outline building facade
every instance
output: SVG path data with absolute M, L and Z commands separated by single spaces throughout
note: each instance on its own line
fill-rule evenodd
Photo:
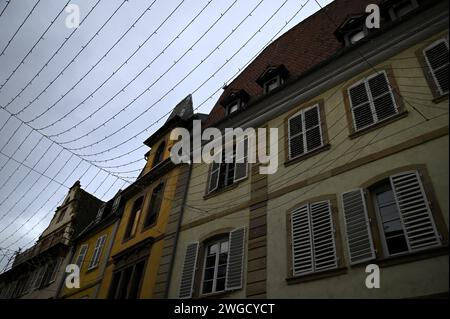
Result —
M 274 155 L 279 163 L 275 174 L 261 174 L 259 168 L 266 164 L 193 164 L 168 295 L 172 298 L 406 298 L 448 295 L 448 32 L 448 1 L 377 1 L 381 14 L 380 29 L 369 29 L 366 24 L 365 7 L 375 1 L 336 0 L 289 31 L 270 45 L 227 87 L 206 121 L 205 127 L 232 128 L 278 128 L 278 135 L 271 144 L 279 143 Z M 379 269 L 380 287 L 374 290 L 366 286 L 367 268 Z M 259 136 L 258 143 L 270 138 Z
M 103 202 L 82 189 L 78 180 L 70 189 L 62 204 L 57 209 L 49 225 L 41 235 L 36 243 L 30 248 L 16 255 L 12 267 L 0 275 L 1 298 L 10 299 L 14 298 L 35 299 L 42 299 L 57 298 L 65 277 L 65 268 L 71 257 L 70 249 L 74 238 L 79 235 L 94 218 Z

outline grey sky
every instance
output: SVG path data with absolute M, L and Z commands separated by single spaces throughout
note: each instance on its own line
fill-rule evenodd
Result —
M 231 57 L 269 18 L 286 0 L 239 0 L 202 39 L 180 61 L 179 59 L 235 0 L 212 0 L 208 6 L 179 38 L 121 93 L 94 115 L 73 130 L 51 138 L 60 143 L 76 139 L 98 127 L 96 131 L 76 141 L 64 144 L 82 157 L 122 177 L 135 177 L 144 164 L 143 155 L 148 149 L 141 143 L 163 123 L 164 119 L 149 127 L 154 122 L 168 112 L 184 97 L 195 90 Z M 31 245 L 51 220 L 54 209 L 72 184 L 89 168 L 81 180 L 82 187 L 103 200 L 107 200 L 124 185 L 124 181 L 106 173 L 86 162 L 76 156 L 56 145 L 51 146 L 51 141 L 34 130 L 17 151 L 15 151 L 32 129 L 12 117 L 0 132 L 0 248 L 9 249 L 0 251 L 0 272 L 6 260 L 1 254 Z M 46 135 L 55 135 L 83 120 L 111 98 L 157 56 L 172 40 L 207 4 L 209 0 L 157 0 L 135 26 L 81 82 L 50 110 L 35 121 L 28 123 L 34 128 L 38 129 L 57 121 L 87 97 L 127 59 L 143 41 L 152 36 L 127 63 L 96 93 L 67 117 L 40 132 Z M 78 82 L 122 35 L 154 0 L 131 0 L 125 3 L 71 65 L 37 100 L 27 107 L 74 57 L 121 4 L 123 0 L 102 0 L 42 72 L 7 109 L 13 113 L 28 107 L 16 116 L 25 121 L 30 121 L 43 112 Z M 283 33 L 320 8 L 311 0 L 287 26 L 286 23 L 307 0 L 288 0 L 280 10 L 251 41 L 210 80 L 192 95 L 196 108 L 226 82 L 242 67 L 284 26 Z M 41 0 L 0 59 L 0 85 L 6 80 L 65 4 L 67 0 Z M 73 30 L 64 26 L 67 13 L 63 12 L 13 76 L 0 91 L 0 106 L 5 107 L 33 77 Z M 0 53 L 7 44 L 37 0 L 12 0 L 0 18 Z M 79 5 L 82 20 L 98 0 L 75 0 L 70 2 Z M 262 1 L 257 9 L 209 58 L 204 58 Z M 219 96 L 220 91 L 202 105 L 196 112 L 208 113 Z M 149 90 L 103 127 L 102 124 L 132 101 L 163 74 Z M 103 139 L 127 124 L 145 110 L 149 110 L 123 130 L 91 147 L 82 148 Z M 160 101 L 160 99 L 204 59 L 204 61 L 195 71 Z M 0 107 L 0 128 L 8 120 L 9 114 Z M 183 2 L 157 33 L 152 33 L 181 2 Z M 20 164 L 26 158 L 24 164 L 55 180 L 44 177 Z M 0 0 L 0 13 L 6 4 L 6 0 Z M 91 155 L 121 145 L 116 148 L 98 155 Z M 148 127 L 148 131 L 126 141 Z M 320 0 L 324 7 L 330 0 Z M 137 149 L 124 157 L 112 159 Z M 165 72 L 178 60 L 170 72 Z M 125 164 L 143 159 L 131 165 Z

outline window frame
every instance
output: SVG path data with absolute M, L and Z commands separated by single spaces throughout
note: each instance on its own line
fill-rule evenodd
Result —
M 84 260 L 86 257 L 89 247 L 89 245 L 87 244 L 82 244 L 79 249 L 77 257 L 74 261 L 75 261 L 75 263 L 79 268 L 81 270 L 83 266 Z M 80 262 L 80 264 L 78 264 L 78 262 L 80 258 L 80 256 L 83 256 Z M 85 248 L 85 251 L 83 255 L 82 254 L 83 248 Z
M 227 242 L 227 260 L 228 262 L 229 250 L 229 235 L 225 234 L 219 237 L 216 237 L 212 240 L 204 243 L 202 246 L 203 251 L 202 271 L 200 283 L 200 295 L 205 296 L 212 295 L 225 292 L 227 291 L 226 286 L 226 281 L 228 266 L 227 261 L 225 265 L 226 269 L 224 280 L 224 289 L 219 291 L 215 290 L 217 283 L 217 275 L 219 266 L 220 252 L 221 247 L 222 243 Z M 209 247 L 220 242 L 219 249 L 219 253 L 216 253 L 215 258 L 215 262 L 213 280 L 213 287 L 211 292 L 206 293 L 202 290 L 204 290 L 204 280 L 206 269 L 206 261 L 208 257 L 207 251 Z
M 97 268 L 100 263 L 101 255 L 103 251 L 103 249 L 106 243 L 107 235 L 108 234 L 104 234 L 99 237 L 98 237 L 96 241 L 96 245 L 95 245 L 91 260 L 88 267 L 88 271 Z
M 142 193 L 141 195 L 135 197 L 135 198 L 132 202 L 132 204 L 128 218 L 124 219 L 125 221 L 126 219 L 126 226 L 123 241 L 126 241 L 134 237 L 138 231 L 139 226 L 139 222 L 141 218 L 145 201 L 145 197 Z M 140 208 L 135 210 L 135 205 L 138 200 L 141 200 L 141 203 Z M 134 223 L 136 226 L 134 233 L 133 232 Z
M 160 182 L 152 189 L 148 205 L 146 210 L 143 227 L 143 231 L 144 231 L 154 226 L 158 221 L 158 217 L 160 213 L 164 200 L 165 184 L 164 182 Z M 155 216 L 154 221 L 151 223 L 147 223 L 151 212 L 151 207 L 153 203 L 154 199 L 153 196 L 155 191 L 159 186 L 160 188 L 160 198 Z M 144 207 L 144 202 L 143 205 Z

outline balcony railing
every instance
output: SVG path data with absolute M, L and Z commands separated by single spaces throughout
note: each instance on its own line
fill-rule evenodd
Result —
M 29 260 L 53 247 L 59 244 L 65 245 L 69 245 L 70 240 L 73 233 L 73 228 L 69 225 L 67 225 L 62 228 L 53 232 L 47 236 L 40 239 L 38 241 L 35 245 L 21 253 L 17 254 L 14 260 L 12 268 L 24 262 Z

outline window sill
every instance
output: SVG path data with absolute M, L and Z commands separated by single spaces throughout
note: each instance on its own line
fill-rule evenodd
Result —
M 206 294 L 201 295 L 197 298 L 200 299 L 217 299 L 225 297 L 230 295 L 233 291 L 229 290 L 224 290 L 226 291 L 217 292 Z
M 223 187 L 203 196 L 203 199 L 208 199 L 214 197 L 231 190 L 237 188 L 239 184 L 243 182 L 248 179 L 248 175 L 247 177 L 243 179 L 233 183 L 233 184 Z
M 342 275 L 347 273 L 347 268 L 346 267 L 342 267 L 329 270 L 328 270 L 301 276 L 290 277 L 286 278 L 286 281 L 288 285 L 298 284 L 299 283 L 311 281 L 318 280 L 325 278 Z
M 351 133 L 349 136 L 350 140 L 361 136 L 367 133 L 371 132 L 380 128 L 384 126 L 392 123 L 407 116 L 408 112 L 409 111 L 403 111 L 401 112 L 396 114 L 386 119 L 367 127 L 355 132 Z
M 87 269 L 86 274 L 90 273 L 98 269 L 98 265 L 91 267 Z
M 299 156 L 295 158 L 287 160 L 284 164 L 285 167 L 287 167 L 296 163 L 303 161 L 316 155 L 324 151 L 330 150 L 331 146 L 330 144 L 324 144 L 324 145 L 312 151 L 305 154 Z
M 152 228 L 156 226 L 157 224 L 158 216 L 156 217 L 154 222 L 148 225 L 143 227 L 141 233 L 143 233 Z
M 446 93 L 446 94 L 439 96 L 436 97 L 431 101 L 435 104 L 437 104 L 446 100 L 448 100 L 449 96 L 449 93 Z

